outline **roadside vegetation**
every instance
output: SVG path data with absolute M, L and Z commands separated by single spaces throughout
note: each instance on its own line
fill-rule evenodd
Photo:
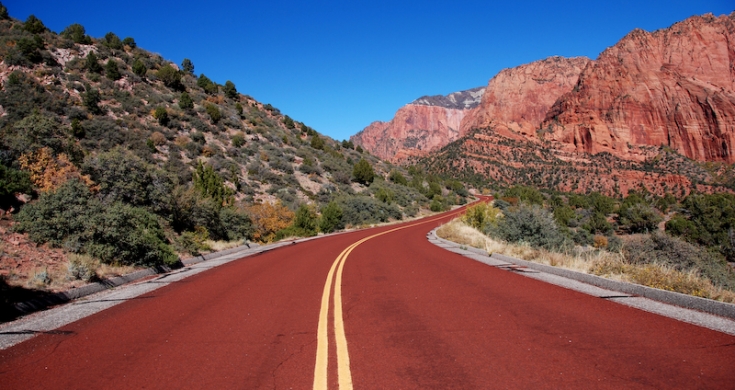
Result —
M 437 232 L 440 237 L 465 245 L 526 260 L 562 267 L 609 278 L 731 303 L 735 303 L 735 271 L 732 265 L 732 225 L 735 221 L 735 196 L 728 194 L 692 194 L 679 202 L 670 196 L 659 197 L 643 193 L 632 193 L 621 199 L 614 199 L 595 193 L 585 195 L 575 194 L 548 194 L 529 187 L 517 186 L 496 194 L 493 204 L 480 204 L 469 207 L 464 215 L 441 227 Z
M 0 74 L 2 78 L 0 101 L 0 281 L 36 289 L 61 288 L 108 275 L 107 266 L 125 272 L 132 267 L 172 266 L 185 257 L 253 241 L 264 243 L 290 237 L 308 236 L 403 219 L 465 203 L 469 193 L 461 183 L 383 162 L 348 141 L 336 141 L 281 112 L 278 108 L 250 97 L 229 79 L 221 83 L 195 71 L 195 62 L 187 58 L 177 65 L 137 46 L 134 37 L 119 37 L 113 31 L 100 38 L 90 37 L 82 25 L 73 23 L 57 34 L 32 15 L 25 21 L 15 20 L 4 11 L 0 17 Z M 46 252 L 63 257 L 63 261 L 24 268 L 20 265 L 45 256 Z

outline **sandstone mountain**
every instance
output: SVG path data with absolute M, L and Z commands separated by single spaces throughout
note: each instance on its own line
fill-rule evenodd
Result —
M 509 130 L 530 137 L 534 137 L 539 126 L 556 100 L 565 93 L 572 91 L 582 71 L 591 61 L 585 57 L 567 58 L 555 56 L 528 64 L 503 70 L 490 80 L 480 105 L 465 117 L 461 125 L 461 132 L 466 133 L 470 129 L 492 127 L 501 132 Z
M 411 156 L 421 156 L 438 149 L 463 136 L 470 130 L 476 128 L 492 127 L 510 136 L 507 131 L 533 137 L 549 109 L 559 97 L 573 89 L 581 72 L 590 61 L 586 57 L 566 58 L 556 56 L 514 68 L 504 70 L 491 79 L 487 87 L 454 93 L 447 96 L 424 96 L 401 108 L 390 122 L 374 122 L 352 138 L 354 142 L 381 158 L 396 162 Z
M 724 16 L 696 16 L 651 33 L 636 29 L 595 59 L 554 57 L 502 71 L 490 80 L 479 106 L 464 113 L 455 142 L 448 137 L 444 146 L 437 142 L 434 153 L 411 158 L 409 162 L 420 163 L 434 173 L 443 173 L 507 184 L 521 183 L 567 191 L 595 191 L 623 195 L 642 188 L 660 194 L 667 192 L 684 195 L 694 189 L 706 192 L 735 188 L 731 163 L 735 162 L 735 13 Z M 402 142 L 401 134 L 393 133 L 391 143 Z M 402 156 L 417 155 L 411 149 L 403 148 Z M 382 145 L 384 138 L 371 139 L 372 145 Z M 424 133 L 414 131 L 410 136 L 420 139 Z M 419 123 L 421 118 L 412 118 L 413 123 Z
M 401 108 L 390 122 L 374 122 L 357 134 L 351 137 L 351 141 L 383 159 L 395 162 L 400 161 L 410 156 L 419 156 L 442 147 L 448 143 L 461 137 L 460 126 L 463 118 L 470 110 L 478 105 L 485 89 L 481 87 L 469 90 L 450 94 L 446 96 L 424 96 Z
M 712 14 L 693 17 L 667 28 L 650 33 L 639 29 L 632 31 L 619 42 L 602 53 L 597 60 L 583 71 L 574 90 L 564 95 L 548 113 L 543 126 L 549 130 L 548 138 L 560 141 L 569 149 L 589 153 L 607 152 L 625 159 L 644 160 L 646 156 L 639 147 L 665 145 L 687 157 L 702 161 L 735 162 L 735 13 L 715 18 Z

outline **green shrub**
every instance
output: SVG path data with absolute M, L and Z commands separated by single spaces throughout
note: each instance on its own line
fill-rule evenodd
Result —
M 389 175 L 388 179 L 393 182 L 401 185 L 406 186 L 408 185 L 408 181 L 407 180 L 401 173 L 396 170 L 392 170 Z
M 481 231 L 486 231 L 492 226 L 496 225 L 502 217 L 500 210 L 487 203 L 481 202 L 475 205 L 467 207 L 464 214 L 462 216 L 462 220 L 467 224 Z
M 387 204 L 391 204 L 393 200 L 394 195 L 391 191 L 384 188 L 385 187 L 382 187 L 378 188 L 375 194 L 376 198 L 382 202 Z
M 361 159 L 353 168 L 353 176 L 356 182 L 364 185 L 368 185 L 373 182 L 375 174 L 372 166 L 366 159 Z
M 245 140 L 243 136 L 239 134 L 237 134 L 233 136 L 231 140 L 232 146 L 238 148 L 244 145 L 245 144 Z
M 122 77 L 120 72 L 116 61 L 112 59 L 109 59 L 105 66 L 105 74 L 108 79 L 113 80 L 117 80 L 121 78 Z
M 224 185 L 224 180 L 219 174 L 215 172 L 211 165 L 206 165 L 206 166 L 199 161 L 197 164 L 193 179 L 194 186 L 204 198 L 210 198 L 220 205 L 227 203 L 231 203 L 233 194 L 231 189 Z
M 123 47 L 123 43 L 119 37 L 114 33 L 112 32 L 108 32 L 104 37 L 104 39 L 103 44 L 108 47 L 115 50 L 121 50 Z
M 182 92 L 181 96 L 180 97 L 178 105 L 183 110 L 189 110 L 193 109 L 194 105 L 193 101 L 190 96 L 187 92 Z
M 301 204 L 295 213 L 295 217 L 291 225 L 277 234 L 276 239 L 280 239 L 291 236 L 302 237 L 307 237 L 316 235 L 318 226 L 318 219 L 314 208 L 305 204 Z
M 667 231 L 690 242 L 699 244 L 713 249 L 724 255 L 728 261 L 735 261 L 735 195 L 721 193 L 708 195 L 704 194 L 690 194 L 682 203 L 682 213 L 674 216 L 666 225 Z
M 207 104 L 206 107 L 206 111 L 213 123 L 215 123 L 219 122 L 222 117 L 222 115 L 220 109 L 216 106 L 212 104 Z
M 171 265 L 177 262 L 178 258 L 171 247 L 166 242 L 165 235 L 155 216 L 143 209 L 117 202 L 105 208 L 103 213 L 89 215 L 89 229 L 91 233 L 91 241 L 85 246 L 85 251 L 107 263 L 117 263 L 129 265 Z
M 542 205 L 544 201 L 543 195 L 535 188 L 521 185 L 517 185 L 505 191 L 504 196 L 508 198 L 518 198 L 522 202 L 530 204 Z
M 645 203 L 635 203 L 631 204 L 623 203 L 620 208 L 618 215 L 618 221 L 622 228 L 632 233 L 652 232 L 658 229 L 658 225 L 662 220 L 662 218 L 657 210 L 653 207 Z
M 594 212 L 587 221 L 582 227 L 588 231 L 593 234 L 609 234 L 613 231 L 613 226 L 608 222 L 605 216 L 602 212 Z
M 342 229 L 344 226 L 342 220 L 343 212 L 341 207 L 335 202 L 330 202 L 321 209 L 321 217 L 319 220 L 319 228 L 322 232 L 326 233 L 330 233 L 336 230 Z
M 30 175 L 26 172 L 7 167 L 0 162 L 0 208 L 7 210 L 11 204 L 15 203 L 14 193 L 24 193 L 28 194 L 32 193 L 32 184 L 30 179 Z
M 537 205 L 527 205 L 522 203 L 519 207 L 509 209 L 504 212 L 504 216 L 495 227 L 491 227 L 488 231 L 492 236 L 499 238 L 508 242 L 525 242 L 534 247 L 543 248 L 549 250 L 559 250 L 567 245 L 565 237 L 556 224 L 552 215 L 546 210 Z
M 133 37 L 127 37 L 123 39 L 122 43 L 127 46 L 131 48 L 129 49 L 135 49 L 137 46 L 137 44 Z
M 683 272 L 687 272 L 695 270 L 699 272 L 701 276 L 708 278 L 713 284 L 730 289 L 735 291 L 735 272 L 720 255 L 710 252 L 705 248 L 689 243 L 661 232 L 657 232 L 649 235 L 634 236 L 626 240 L 623 246 L 623 253 L 627 261 L 632 264 L 663 264 Z
M 252 226 L 252 222 L 248 214 L 233 207 L 224 207 L 220 210 L 219 215 L 220 221 L 222 225 L 222 229 L 225 233 L 226 239 L 230 241 L 248 239 L 251 237 L 253 228 Z
M 430 210 L 434 212 L 439 212 L 445 210 L 445 206 L 443 202 L 443 198 L 439 195 L 435 195 L 432 200 L 430 204 Z
M 147 72 L 147 68 L 144 62 L 140 59 L 136 59 L 132 65 L 132 69 L 133 73 L 140 77 L 144 77 L 145 76 Z
M 310 146 L 315 149 L 319 150 L 323 150 L 325 145 L 323 139 L 316 134 L 314 135 L 313 135 L 310 142 Z
M 86 57 L 85 60 L 85 67 L 89 72 L 94 73 L 100 73 L 103 69 L 102 67 L 99 63 L 96 55 L 94 51 L 90 51 Z
M 163 126 L 167 126 L 169 123 L 170 118 L 169 117 L 168 113 L 165 107 L 161 106 L 158 106 L 155 110 L 153 115 L 155 119 L 157 119 L 158 123 Z
M 27 18 L 24 24 L 23 29 L 33 34 L 41 34 L 47 30 L 46 26 L 42 22 L 42 21 L 32 14 L 27 17 Z
M 341 198 L 336 201 L 343 211 L 342 222 L 346 225 L 359 226 L 365 224 L 381 222 L 386 222 L 392 219 L 398 220 L 402 219 L 402 214 L 396 205 L 388 205 L 370 197 L 360 196 Z
M 554 217 L 559 226 L 570 226 L 570 222 L 576 218 L 576 213 L 571 207 L 564 205 L 555 207 L 553 211 Z
M 184 58 L 182 62 L 182 67 L 181 67 L 183 71 L 189 74 L 193 74 L 194 72 L 194 66 L 193 62 L 189 59 L 188 58 Z
M 231 99 L 236 99 L 238 96 L 238 92 L 235 85 L 232 81 L 228 80 L 225 83 L 224 87 L 223 85 L 223 91 L 226 97 L 230 98 Z
M 97 115 L 102 114 L 103 112 L 102 108 L 99 107 L 99 103 L 101 102 L 101 96 L 97 90 L 90 87 L 86 88 L 86 92 L 82 94 L 82 98 L 84 106 L 88 109 L 90 113 Z
M 212 95 L 217 93 L 218 91 L 218 86 L 213 82 L 207 76 L 202 73 L 197 80 L 197 86 L 198 86 L 203 89 L 206 93 Z
M 74 23 L 65 28 L 61 33 L 61 36 L 67 39 L 71 39 L 75 43 L 86 45 L 92 44 L 92 40 L 89 36 L 82 25 L 77 23 Z
M 48 243 L 54 247 L 61 247 L 68 243 L 72 244 L 67 249 L 78 253 L 82 248 L 75 243 L 83 242 L 87 229 L 88 215 L 102 212 L 101 204 L 92 199 L 91 193 L 85 185 L 77 180 L 71 180 L 61 185 L 58 189 L 41 194 L 37 201 L 25 205 L 15 217 L 17 223 L 15 227 L 17 231 L 27 233 L 32 241 L 39 243 Z
M 82 165 L 83 172 L 89 174 L 98 186 L 97 197 L 107 204 L 114 202 L 123 202 L 137 206 L 142 206 L 159 215 L 169 216 L 171 207 L 171 194 L 174 184 L 170 174 L 147 164 L 144 160 L 129 151 L 119 148 L 113 148 L 111 151 L 88 156 Z
M 159 79 L 168 87 L 175 90 L 180 90 L 184 88 L 181 82 L 181 73 L 170 65 L 166 65 L 157 70 L 156 77 Z

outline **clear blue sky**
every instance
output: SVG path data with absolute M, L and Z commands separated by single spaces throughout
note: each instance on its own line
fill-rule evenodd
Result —
M 345 139 L 376 120 L 389 120 L 399 107 L 423 95 L 445 94 L 484 85 L 500 70 L 555 55 L 595 57 L 635 27 L 650 31 L 667 27 L 690 16 L 707 13 L 728 14 L 735 9 L 733 1 L 687 0 L 620 0 L 612 2 L 582 1 L 417 1 L 383 0 L 303 1 L 272 0 L 248 1 L 90 1 L 4 0 L 11 17 L 23 20 L 33 13 L 54 31 L 59 32 L 72 23 L 81 23 L 92 37 L 101 37 L 111 30 L 122 38 L 130 36 L 142 47 L 178 64 L 185 58 L 193 60 L 196 74 L 203 73 L 220 84 L 231 79 L 241 92 L 279 108 L 284 113 L 336 139 Z

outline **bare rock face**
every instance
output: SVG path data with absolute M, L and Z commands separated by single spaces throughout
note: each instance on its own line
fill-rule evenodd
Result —
M 566 150 L 594 154 L 606 151 L 622 159 L 643 161 L 646 157 L 646 147 L 666 146 L 689 158 L 702 161 L 735 162 L 735 12 L 727 16 L 715 17 L 711 15 L 697 16 L 652 33 L 637 29 L 606 50 L 582 72 L 574 89 L 560 98 L 549 111 L 542 125 L 545 139 L 561 142 Z
M 460 137 L 460 124 L 466 113 L 479 104 L 484 88 L 476 88 L 471 90 L 454 93 L 446 96 L 424 96 L 398 110 L 391 122 L 374 122 L 360 132 L 350 138 L 354 143 L 383 159 L 395 162 L 403 160 L 407 157 L 423 155 L 430 151 L 436 150 Z
M 567 58 L 555 56 L 531 63 L 503 70 L 490 80 L 480 105 L 464 118 L 460 130 L 464 134 L 472 129 L 492 127 L 499 132 L 511 131 L 527 137 L 536 137 L 536 131 L 549 110 L 559 97 L 573 89 L 582 71 L 591 61 L 585 57 Z

